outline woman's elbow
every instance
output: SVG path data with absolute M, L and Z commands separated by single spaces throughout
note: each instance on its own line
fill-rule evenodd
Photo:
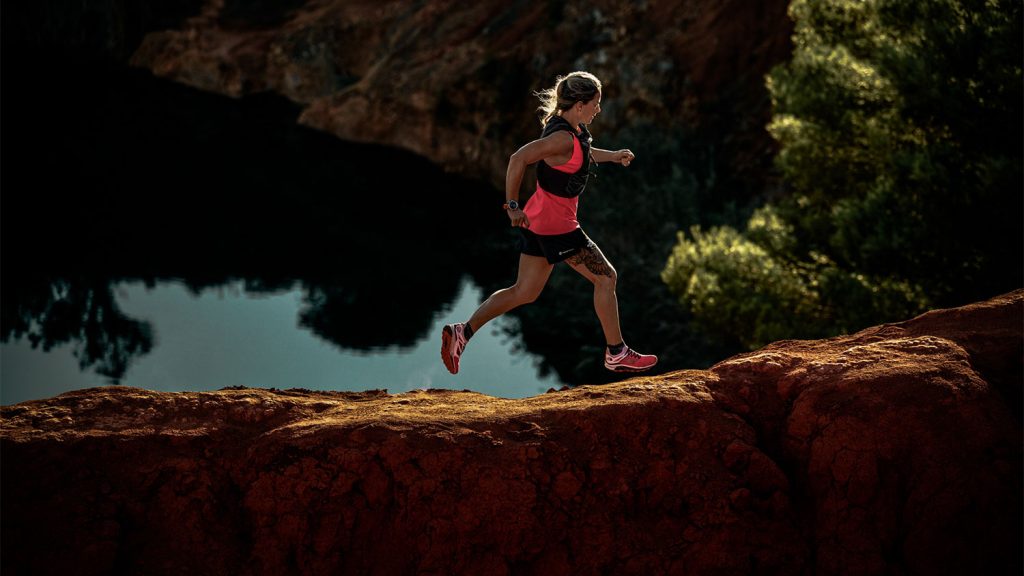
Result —
M 518 150 L 510 155 L 508 165 L 510 169 L 516 167 L 523 167 L 526 163 L 523 157 Z

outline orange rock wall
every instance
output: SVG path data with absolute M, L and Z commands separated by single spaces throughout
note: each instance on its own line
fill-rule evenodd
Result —
M 1020 386 L 1024 290 L 989 301 L 823 341 L 783 341 L 701 371 L 685 371 L 509 401 L 468 392 L 422 391 L 398 395 L 238 389 L 206 393 L 162 393 L 122 387 L 96 388 L 2 408 L 3 573 L 21 574 L 113 573 L 310 574 L 1017 574 L 1020 570 L 1022 460 L 1019 413 L 1007 400 Z
M 674 138 L 705 125 L 730 172 L 763 179 L 774 146 L 764 129 L 770 113 L 763 75 L 789 56 L 791 28 L 786 0 L 709 2 L 705 0 L 514 2 L 487 0 L 469 3 L 450 0 L 369 2 L 362 0 L 319 0 L 303 4 L 283 2 L 247 10 L 240 2 L 208 0 L 199 14 L 178 29 L 149 33 L 130 59 L 133 65 L 199 88 L 236 97 L 269 90 L 307 106 L 299 121 L 347 140 L 383 144 L 409 149 L 452 171 L 486 180 L 503 190 L 508 155 L 540 131 L 532 110 L 539 104 L 530 93 L 551 86 L 556 75 L 584 68 L 597 74 L 605 83 L 604 109 L 594 129 L 604 147 L 628 146 L 613 137 L 622 128 L 648 122 Z

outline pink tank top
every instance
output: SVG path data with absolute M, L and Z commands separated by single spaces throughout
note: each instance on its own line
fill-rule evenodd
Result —
M 568 198 L 557 196 L 546 191 L 538 184 L 534 193 L 527 202 L 524 212 L 530 223 L 529 230 L 540 235 L 554 235 L 567 233 L 579 228 L 577 213 L 579 196 Z M 567 163 L 552 168 L 561 172 L 574 173 L 583 165 L 583 155 L 578 138 L 573 134 L 573 154 Z

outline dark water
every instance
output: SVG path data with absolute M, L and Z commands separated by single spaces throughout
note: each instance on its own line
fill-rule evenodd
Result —
M 454 302 L 438 311 L 432 330 L 413 345 L 361 351 L 336 345 L 295 324 L 305 303 L 303 290 L 292 289 L 274 293 L 248 294 L 240 281 L 194 294 L 179 283 L 162 283 L 151 289 L 137 282 L 114 286 L 117 305 L 126 316 L 145 321 L 151 327 L 154 344 L 150 351 L 133 357 L 119 383 L 162 391 L 213 390 L 231 385 L 284 388 L 299 387 L 316 390 L 356 390 L 386 388 L 393 393 L 425 388 L 471 389 L 494 396 L 515 397 L 533 395 L 561 385 L 553 374 L 542 378 L 538 373 L 539 358 L 519 350 L 518 323 L 508 316 L 499 319 L 473 341 L 457 376 L 450 375 L 439 361 L 437 335 L 443 323 L 468 316 L 483 297 L 481 290 L 466 279 Z M 108 385 L 108 379 L 92 370 L 81 370 L 69 344 L 46 353 L 24 341 L 0 345 L 3 371 L 0 403 L 6 404 L 55 395 L 72 388 Z
M 541 359 L 523 353 L 514 317 L 493 324 L 472 342 L 462 374 L 453 379 L 440 364 L 438 330 L 443 323 L 465 319 L 488 292 L 514 279 L 517 257 L 512 236 L 499 209 L 502 194 L 486 185 L 445 174 L 417 156 L 388 148 L 347 143 L 295 123 L 300 108 L 279 97 L 263 94 L 236 100 L 209 94 L 151 77 L 148 72 L 112 67 L 80 67 L 55 74 L 45 67 L 4 72 L 2 188 L 2 353 L 0 401 L 7 404 L 110 381 L 164 390 L 213 389 L 233 385 L 359 390 L 378 387 L 398 391 L 427 386 L 474 389 L 507 397 L 529 396 L 560 384 L 535 366 Z

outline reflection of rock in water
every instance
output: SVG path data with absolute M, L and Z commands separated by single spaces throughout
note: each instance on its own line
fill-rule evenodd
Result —
M 19 150 L 5 149 L 5 182 L 37 181 L 37 186 L 4 187 L 3 233 L 3 340 L 27 335 L 45 348 L 65 343 L 77 345 L 79 362 L 115 379 L 123 375 L 132 358 L 151 349 L 149 326 L 121 315 L 110 292 L 113 282 L 181 280 L 195 292 L 243 279 L 248 292 L 274 291 L 300 283 L 307 293 L 301 323 L 339 346 L 363 350 L 394 345 L 406 346 L 425 336 L 435 313 L 454 300 L 464 273 L 486 278 L 495 276 L 493 251 L 504 243 L 500 211 L 492 210 L 501 194 L 448 175 L 412 154 L 375 146 L 349 144 L 293 123 L 298 109 L 280 98 L 259 96 L 238 101 L 199 92 L 133 71 L 115 70 L 30 125 L 16 122 L 4 131 L 23 143 Z
M 2 408 L 4 573 L 301 574 L 637 574 L 872 574 L 1020 574 L 1021 441 L 1019 411 L 1024 290 L 990 301 L 821 341 L 785 341 L 723 362 L 707 371 L 685 371 L 516 400 L 455 391 L 334 393 L 246 389 L 170 394 L 130 388 L 96 388 Z
M 403 274 L 398 270 L 379 270 L 349 269 L 345 278 L 325 284 L 305 283 L 304 307 L 301 313 L 300 323 L 325 339 L 347 348 L 365 350 L 394 346 L 409 347 L 417 343 L 431 326 L 435 315 L 443 305 L 452 302 L 458 290 L 461 272 L 449 266 L 437 266 L 432 270 L 424 270 L 421 265 L 405 269 Z M 438 303 L 438 307 L 425 306 L 421 303 Z

